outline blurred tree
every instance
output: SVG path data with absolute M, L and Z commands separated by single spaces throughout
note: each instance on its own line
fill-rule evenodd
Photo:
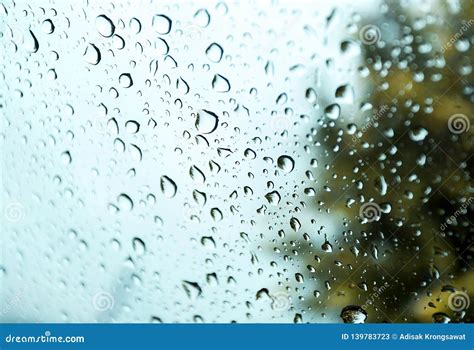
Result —
M 425 17 L 414 16 L 413 3 L 403 6 L 397 1 L 385 2 L 383 17 L 362 21 L 358 27 L 371 26 L 377 41 L 362 46 L 366 64 L 358 70 L 372 82 L 371 90 L 359 108 L 360 118 L 349 118 L 343 115 L 334 121 L 321 116 L 318 135 L 325 158 L 321 160 L 329 174 L 324 183 L 330 190 L 317 197 L 319 210 L 327 210 L 334 215 L 344 217 L 343 241 L 328 236 L 326 246 L 313 247 L 310 240 L 301 244 L 296 261 L 308 268 L 300 275 L 325 283 L 325 290 L 315 290 L 309 296 L 306 288 L 294 288 L 308 311 L 322 313 L 352 305 L 357 306 L 345 310 L 346 321 L 363 320 L 367 311 L 367 322 L 473 322 L 472 306 L 456 312 L 451 306 L 453 296 L 462 291 L 471 293 L 474 285 L 473 256 L 473 189 L 471 175 L 474 137 L 471 130 L 473 93 L 472 55 L 474 6 L 472 1 L 463 1 L 458 11 L 452 12 L 445 1 L 433 2 L 431 13 Z M 384 35 L 395 28 L 400 28 L 394 39 L 384 41 Z M 457 123 L 463 132 L 454 129 L 453 118 L 458 118 Z M 335 94 L 343 94 L 346 87 L 341 87 Z M 388 27 L 383 23 L 397 23 Z M 347 120 L 355 120 L 354 124 L 348 124 Z

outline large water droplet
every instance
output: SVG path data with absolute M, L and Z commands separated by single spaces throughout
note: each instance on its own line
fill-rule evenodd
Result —
M 309 103 L 314 104 L 317 102 L 317 96 L 316 91 L 312 88 L 308 88 L 306 91 L 305 95 L 306 99 Z
M 422 127 L 418 127 L 413 130 L 410 130 L 409 132 L 409 136 L 411 140 L 416 142 L 419 141 L 423 141 L 426 137 L 428 135 L 428 131 L 424 128 Z
M 321 247 L 323 251 L 328 252 L 332 252 L 333 250 L 333 248 L 331 244 L 326 240 L 322 245 Z
M 277 160 L 277 164 L 280 169 L 287 173 L 290 173 L 294 168 L 294 164 L 295 166 L 294 160 L 290 157 L 286 155 L 282 155 L 284 156 L 280 156 Z
M 339 118 L 341 110 L 339 105 L 337 104 L 332 104 L 328 106 L 327 106 L 324 111 L 325 116 L 330 119 L 335 120 Z
M 342 85 L 337 88 L 335 94 L 335 96 L 338 102 L 343 103 L 352 104 L 354 101 L 354 90 L 351 85 L 347 84 L 346 85 Z
M 281 198 L 280 194 L 276 191 L 273 191 L 266 194 L 265 197 L 269 203 L 269 204 L 274 205 L 278 205 L 281 199 Z
M 43 21 L 41 26 L 43 31 L 47 34 L 50 34 L 54 32 L 55 27 L 53 23 L 50 19 L 47 19 Z
M 160 186 L 161 190 L 165 197 L 169 198 L 173 198 L 176 194 L 177 190 L 177 186 L 175 182 L 170 178 L 169 177 L 165 175 L 161 177 L 160 182 Z
M 133 200 L 126 194 L 120 194 L 117 200 L 119 207 L 122 210 L 129 211 L 133 209 L 134 203 L 133 205 Z
M 297 218 L 293 217 L 290 220 L 290 227 L 296 232 L 298 232 L 299 231 L 301 227 L 301 223 L 300 222 Z
M 24 41 L 24 45 L 27 50 L 33 53 L 37 52 L 39 48 L 39 44 L 37 39 L 33 32 L 30 29 L 26 35 L 25 34 Z
M 356 324 L 360 323 L 364 323 L 366 318 L 367 318 L 367 313 L 364 309 L 359 306 L 353 305 L 349 305 L 344 308 L 341 312 L 340 317 L 343 319 L 344 323 L 352 323 Z
M 115 26 L 113 23 L 107 16 L 103 15 L 100 15 L 96 17 L 96 19 L 95 24 L 98 31 L 102 36 L 106 37 L 110 37 L 114 34 L 115 30 Z
M 195 124 L 195 125 L 198 131 L 204 134 L 209 134 L 216 130 L 216 129 L 218 125 L 218 120 L 219 120 L 217 115 L 211 111 L 210 111 L 203 109 L 197 113 Z
M 143 240 L 137 237 L 135 237 L 134 239 L 133 237 L 132 245 L 135 252 L 138 256 L 141 256 L 145 254 L 146 250 L 146 245 Z
M 94 44 L 90 43 L 89 43 L 85 50 L 84 54 L 83 55 L 86 62 L 93 65 L 97 65 L 100 61 L 101 59 L 101 55 L 100 51 Z
M 216 43 L 212 43 L 206 50 L 206 54 L 210 61 L 217 63 L 221 61 L 223 55 L 223 51 L 222 47 L 218 44 Z
M 229 82 L 228 79 L 219 74 L 215 74 L 213 79 L 212 82 L 212 87 L 216 92 L 220 92 L 222 93 L 230 91 L 230 89 L 231 87 Z
M 223 217 L 223 215 L 219 208 L 212 208 L 210 212 L 211 213 L 211 217 L 215 220 L 213 221 L 222 221 Z
M 164 35 L 168 34 L 171 31 L 172 23 L 171 19 L 165 15 L 161 14 L 157 14 L 153 16 L 152 21 L 152 26 L 154 30 L 160 34 Z
M 128 73 L 124 73 L 119 76 L 119 82 L 122 87 L 127 88 L 131 87 L 133 85 L 133 81 L 131 75 Z
M 201 296 L 202 292 L 202 290 L 198 283 L 189 281 L 183 281 L 183 285 L 182 283 L 183 288 L 185 291 L 187 296 L 191 299 L 196 299 Z
M 209 13 L 206 8 L 205 10 L 203 7 L 203 9 L 199 9 L 194 15 L 194 20 L 197 25 L 204 28 L 208 26 L 211 18 Z
M 140 33 L 142 26 L 140 21 L 136 18 L 132 18 L 129 23 L 129 27 L 131 31 L 133 34 L 137 34 Z

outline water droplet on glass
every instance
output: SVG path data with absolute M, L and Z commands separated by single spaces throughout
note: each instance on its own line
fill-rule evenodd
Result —
M 295 276 L 296 281 L 299 283 L 304 283 L 304 278 L 302 274 L 300 273 L 296 273 Z
M 294 160 L 290 157 L 286 155 L 282 155 L 277 159 L 277 163 L 278 167 L 286 173 L 291 173 L 289 172 L 293 171 L 295 164 Z
M 141 22 L 136 18 L 132 18 L 129 23 L 129 27 L 131 31 L 133 34 L 137 34 L 140 33 L 142 26 L 141 27 Z
M 336 99 L 339 103 L 343 103 L 352 104 L 354 101 L 354 90 L 352 86 L 348 84 L 344 85 L 342 85 L 337 88 L 335 94 Z
M 124 73 L 119 76 L 119 82 L 122 87 L 127 88 L 131 87 L 133 85 L 133 81 L 131 75 L 128 73 Z
M 146 250 L 146 246 L 143 240 L 137 237 L 134 237 L 132 243 L 133 249 L 138 256 L 141 256 L 145 254 Z
M 43 31 L 47 34 L 50 34 L 54 32 L 55 27 L 53 23 L 50 19 L 47 19 L 43 21 L 41 26 Z
M 169 198 L 173 198 L 176 194 L 177 190 L 177 186 L 175 182 L 170 178 L 169 177 L 165 175 L 161 177 L 160 182 L 160 187 L 162 192 L 165 197 Z
M 308 88 L 306 91 L 305 95 L 306 99 L 309 103 L 314 104 L 317 102 L 317 96 L 316 91 L 312 88 Z
M 99 50 L 94 44 L 90 43 L 89 43 L 85 50 L 84 55 L 83 53 L 84 60 L 88 63 L 93 65 L 97 65 L 100 62 L 101 58 L 101 54 Z
M 341 110 L 339 105 L 337 104 L 332 104 L 328 106 L 327 106 L 324 111 L 325 116 L 330 119 L 335 120 L 339 118 Z
M 193 190 L 193 198 L 198 205 L 203 206 L 205 205 L 207 201 L 207 197 L 205 193 L 197 190 Z
M 266 194 L 265 197 L 267 200 L 269 204 L 274 205 L 278 205 L 281 199 L 281 198 L 280 194 L 276 191 L 273 191 Z
M 197 25 L 204 28 L 208 26 L 211 18 L 209 13 L 206 9 L 202 8 L 204 9 L 199 9 L 194 15 L 194 20 Z
M 140 124 L 137 122 L 133 120 L 130 120 L 126 122 L 125 127 L 128 133 L 133 134 L 139 133 L 138 132 L 140 128 Z
M 321 247 L 323 251 L 328 252 L 332 252 L 333 250 L 333 248 L 331 244 L 326 240 L 322 245 Z
M 202 290 L 198 283 L 189 281 L 183 281 L 182 286 L 187 296 L 191 299 L 196 299 L 201 296 L 202 292 Z
M 219 208 L 212 208 L 210 212 L 211 213 L 211 217 L 215 220 L 213 221 L 221 221 L 223 219 L 223 215 Z
M 217 63 L 221 61 L 223 55 L 223 51 L 222 47 L 218 44 L 216 43 L 212 43 L 206 50 L 206 54 L 210 61 Z
M 122 210 L 129 211 L 133 209 L 134 203 L 133 205 L 133 200 L 126 194 L 120 194 L 117 200 L 119 207 Z
M 72 157 L 69 151 L 66 151 L 61 154 L 61 157 L 63 164 L 67 165 L 71 163 L 72 161 Z
M 37 39 L 33 32 L 30 29 L 26 35 L 25 34 L 24 42 L 25 48 L 29 51 L 33 53 L 35 53 L 37 52 L 39 48 L 39 44 Z
M 164 35 L 168 34 L 171 31 L 172 23 L 171 19 L 165 15 L 161 14 L 157 14 L 153 16 L 152 21 L 152 26 L 154 30 L 160 34 Z
M 113 23 L 107 16 L 103 15 L 100 15 L 96 17 L 95 25 L 96 23 L 96 28 L 101 35 L 105 37 L 110 37 L 114 34 L 115 30 L 115 26 Z
M 451 319 L 446 313 L 442 312 L 437 312 L 432 315 L 432 319 L 434 323 L 450 323 Z
M 354 305 L 350 305 L 345 307 L 342 309 L 340 316 L 343 320 L 344 323 L 351 323 L 355 324 L 364 323 L 366 318 L 367 318 L 367 313 L 364 309 L 359 306 Z
M 197 114 L 195 122 L 195 126 L 199 132 L 205 134 L 209 134 L 216 130 L 218 123 L 219 118 L 218 117 L 214 112 L 203 109 L 202 108 Z
M 298 232 L 299 231 L 301 227 L 301 223 L 300 222 L 297 218 L 293 217 L 290 220 L 290 227 L 296 232 Z
M 231 87 L 229 82 L 226 78 L 219 74 L 215 74 L 213 79 L 212 82 L 212 87 L 216 92 L 220 92 L 222 93 L 230 91 Z
M 205 247 L 210 249 L 214 249 L 216 248 L 216 244 L 212 236 L 203 236 L 201 239 L 201 244 Z
M 424 128 L 422 127 L 418 127 L 413 130 L 410 130 L 409 132 L 409 136 L 411 140 L 416 142 L 419 141 L 423 141 L 426 137 L 428 135 L 428 131 Z

